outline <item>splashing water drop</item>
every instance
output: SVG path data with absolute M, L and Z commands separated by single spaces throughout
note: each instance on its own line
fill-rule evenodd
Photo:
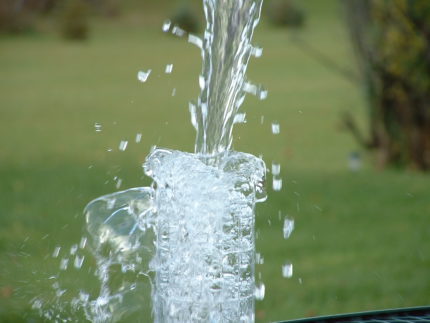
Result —
M 263 48 L 259 47 L 252 47 L 251 53 L 254 57 L 258 58 L 262 56 L 263 52 Z
M 80 249 L 84 249 L 87 243 L 87 237 L 82 237 L 80 241 L 79 246 Z
M 70 251 L 70 255 L 75 255 L 78 249 L 78 245 L 76 244 L 75 244 L 71 247 Z
M 121 187 L 122 183 L 122 179 L 120 178 L 118 178 L 116 182 L 116 186 L 115 184 L 116 189 L 119 189 Z
M 172 29 L 172 34 L 173 34 L 179 37 L 183 37 L 186 33 L 185 30 L 184 30 L 178 26 L 175 25 Z
M 293 219 L 285 218 L 284 220 L 283 229 L 283 233 L 284 239 L 288 239 L 291 235 L 294 229 L 295 223 Z
M 280 127 L 279 123 L 275 122 L 273 122 L 271 126 L 272 131 L 273 135 L 274 133 L 275 135 L 280 133 Z
M 162 27 L 162 31 L 164 32 L 168 32 L 171 26 L 171 22 L 170 20 L 166 20 L 163 24 Z
M 74 260 L 74 266 L 76 269 L 80 269 L 82 266 L 85 258 L 86 257 L 82 256 L 77 255 Z
M 188 42 L 193 44 L 197 46 L 198 48 L 202 49 L 203 47 L 203 40 L 199 37 L 192 34 L 189 34 L 188 37 Z
M 281 167 L 282 166 L 278 163 L 273 162 L 272 165 L 272 174 L 275 175 L 279 175 L 280 173 Z
M 69 259 L 67 258 L 63 258 L 62 260 L 61 258 L 60 265 L 60 270 L 66 270 L 68 266 Z
M 143 83 L 147 81 L 152 71 L 150 68 L 149 70 L 145 72 L 146 71 L 142 71 L 144 70 L 138 72 L 137 77 L 139 81 Z
M 258 300 L 263 300 L 265 296 L 265 286 L 262 282 L 259 286 L 256 286 L 254 294 L 257 301 Z
M 165 68 L 165 73 L 167 74 L 171 74 L 173 70 L 173 64 L 167 64 Z
M 137 133 L 135 138 L 135 142 L 138 143 L 140 143 L 142 138 L 142 133 Z
M 60 252 L 61 248 L 60 246 L 56 246 L 53 252 L 52 256 L 53 258 L 57 258 Z
M 293 265 L 291 263 L 287 263 L 282 266 L 282 276 L 286 278 L 291 278 L 293 275 Z
M 278 177 L 279 176 L 274 176 L 272 182 L 272 187 L 274 191 L 280 191 L 282 188 L 282 182 L 283 184 L 282 178 Z
M 95 131 L 97 132 L 101 132 L 102 130 L 102 125 L 100 123 L 96 122 L 94 125 Z
M 124 140 L 121 140 L 119 146 L 119 150 L 121 151 L 125 151 L 127 149 L 128 141 Z
M 234 123 L 246 123 L 246 114 L 244 113 L 239 113 L 237 114 L 236 114 L 234 119 Z

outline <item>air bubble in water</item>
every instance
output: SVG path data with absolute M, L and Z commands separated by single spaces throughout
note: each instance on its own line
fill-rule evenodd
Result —
M 150 68 L 149 70 L 145 72 L 145 71 L 142 70 L 138 72 L 137 77 L 140 82 L 146 82 L 148 78 L 152 71 Z
M 125 151 L 127 147 L 128 143 L 129 142 L 125 140 L 121 140 L 120 144 L 119 145 L 119 150 L 121 151 Z
M 165 73 L 167 74 L 171 74 L 173 70 L 173 64 L 170 64 L 166 65 L 165 69 Z
M 280 127 L 279 123 L 275 122 L 273 122 L 271 126 L 272 130 L 272 133 L 275 134 L 279 134 L 280 132 Z
M 294 226 L 295 224 L 293 219 L 286 218 L 284 219 L 283 230 L 283 235 L 285 239 L 288 239 L 291 235 L 294 229 Z
M 282 266 L 282 276 L 286 278 L 291 278 L 293 275 L 293 265 L 291 263 L 287 263 Z

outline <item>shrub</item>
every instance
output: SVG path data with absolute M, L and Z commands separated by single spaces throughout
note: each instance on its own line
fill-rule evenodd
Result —
M 33 23 L 33 17 L 24 5 L 12 0 L 0 0 L 0 32 L 11 33 L 18 33 L 27 31 L 32 29 Z
M 191 6 L 187 4 L 183 4 L 175 12 L 170 19 L 173 24 L 177 25 L 184 30 L 189 33 L 197 33 L 200 28 L 199 18 L 191 7 Z
M 295 5 L 292 1 L 288 0 L 273 0 L 268 3 L 267 13 L 269 20 L 273 25 L 278 26 L 284 26 L 288 27 L 299 28 L 303 26 L 305 22 L 305 15 L 304 11 Z
M 89 8 L 86 2 L 82 0 L 70 0 L 65 3 L 62 14 L 60 20 L 62 36 L 66 39 L 75 40 L 83 40 L 88 37 L 89 27 L 88 18 L 89 12 Z

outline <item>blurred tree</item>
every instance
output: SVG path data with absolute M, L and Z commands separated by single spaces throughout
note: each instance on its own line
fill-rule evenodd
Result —
M 270 22 L 275 26 L 284 27 L 299 28 L 304 26 L 305 20 L 305 12 L 292 1 L 290 0 L 270 0 L 267 5 L 268 6 L 266 11 Z
M 357 54 L 361 73 L 367 96 L 369 109 L 369 136 L 364 136 L 350 115 L 345 115 L 344 122 L 361 144 L 368 149 L 377 151 L 377 159 L 379 167 L 392 166 L 408 167 L 421 170 L 430 170 L 430 0 L 344 0 L 351 38 Z
M 60 18 L 61 27 L 61 31 L 64 38 L 72 40 L 85 40 L 88 36 L 89 27 L 88 18 L 89 12 L 89 8 L 87 4 L 84 0 L 70 0 L 65 3 L 62 14 Z
M 189 1 L 183 1 L 177 8 L 173 14 L 170 19 L 174 25 L 178 25 L 182 29 L 189 33 L 196 33 L 200 30 L 200 25 L 199 16 L 195 13 L 194 9 Z
M 10 0 L 0 0 L 0 32 L 9 33 L 18 33 L 27 31 L 32 28 L 33 21 L 33 17 L 28 7 L 22 3 L 18 1 Z

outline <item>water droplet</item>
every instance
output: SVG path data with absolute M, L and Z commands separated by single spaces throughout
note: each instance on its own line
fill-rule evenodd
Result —
M 276 176 L 274 176 L 273 179 L 272 183 L 272 187 L 274 191 L 280 191 L 282 188 L 282 178 L 280 178 Z
M 203 90 L 205 87 L 205 80 L 203 76 L 201 74 L 199 77 L 199 85 L 201 90 Z
M 172 34 L 177 35 L 175 36 L 181 37 L 185 35 L 186 34 L 185 30 L 182 29 L 178 26 L 174 26 L 172 29 Z
M 234 123 L 246 123 L 246 114 L 244 113 L 237 113 L 234 118 Z
M 152 71 L 150 68 L 147 72 L 143 71 L 142 70 L 138 72 L 137 77 L 140 82 L 146 82 L 148 78 Z
M 292 233 L 294 229 L 294 226 L 295 224 L 293 219 L 285 218 L 284 220 L 283 231 L 283 235 L 285 239 L 288 239 Z
M 169 20 L 165 20 L 162 26 L 163 33 L 164 32 L 168 32 L 171 26 L 171 21 Z
M 120 178 L 118 178 L 117 181 L 116 186 L 115 184 L 116 189 L 119 189 L 121 187 L 122 183 L 122 179 Z
M 257 92 L 257 96 L 259 100 L 265 100 L 268 96 L 268 91 L 263 89 L 262 89 Z
M 71 247 L 70 251 L 70 255 L 75 255 L 77 251 L 78 247 L 78 246 L 79 245 L 75 244 Z
M 252 55 L 257 58 L 261 57 L 263 53 L 263 48 L 259 47 L 252 47 L 251 51 L 251 55 Z
M 74 262 L 74 266 L 75 268 L 79 269 L 82 267 L 85 257 L 83 256 L 79 256 L 78 254 L 75 258 Z
M 257 93 L 257 86 L 251 83 L 247 82 L 246 81 L 243 85 L 243 91 L 244 91 L 250 94 L 256 95 Z
M 82 237 L 80 242 L 79 245 L 80 248 L 83 249 L 85 248 L 87 241 L 87 237 Z
M 140 143 L 142 138 L 142 134 L 141 133 L 137 133 L 135 139 L 135 141 L 136 143 Z
M 281 167 L 279 163 L 277 163 L 273 162 L 272 165 L 272 174 L 275 175 L 279 175 L 280 173 L 280 171 Z
M 291 278 L 293 275 L 293 265 L 291 263 L 287 263 L 282 266 L 282 276 L 286 278 Z
M 127 147 L 128 143 L 128 141 L 124 140 L 122 140 L 119 145 L 119 150 L 121 151 L 125 151 Z
M 63 258 L 62 260 L 61 258 L 60 265 L 60 270 L 66 270 L 68 266 L 69 259 L 67 258 Z
M 94 125 L 95 131 L 97 132 L 101 132 L 102 130 L 102 125 L 100 123 L 96 122 Z
M 197 46 L 198 48 L 202 49 L 203 47 L 203 42 L 201 38 L 192 34 L 189 34 L 188 37 L 188 42 L 193 44 Z
M 256 253 L 256 263 L 262 265 L 260 264 L 264 264 L 264 258 L 260 253 Z
M 165 73 L 167 74 L 171 74 L 173 70 L 173 64 L 167 64 L 165 68 Z
M 61 248 L 60 246 L 56 246 L 53 252 L 52 256 L 53 258 L 57 258 L 61 249 Z
M 280 127 L 279 123 L 275 122 L 273 122 L 271 126 L 272 130 L 272 133 L 275 134 L 279 134 L 280 132 Z
M 257 300 L 263 300 L 265 296 L 265 286 L 262 282 L 259 286 L 256 286 L 254 295 Z

